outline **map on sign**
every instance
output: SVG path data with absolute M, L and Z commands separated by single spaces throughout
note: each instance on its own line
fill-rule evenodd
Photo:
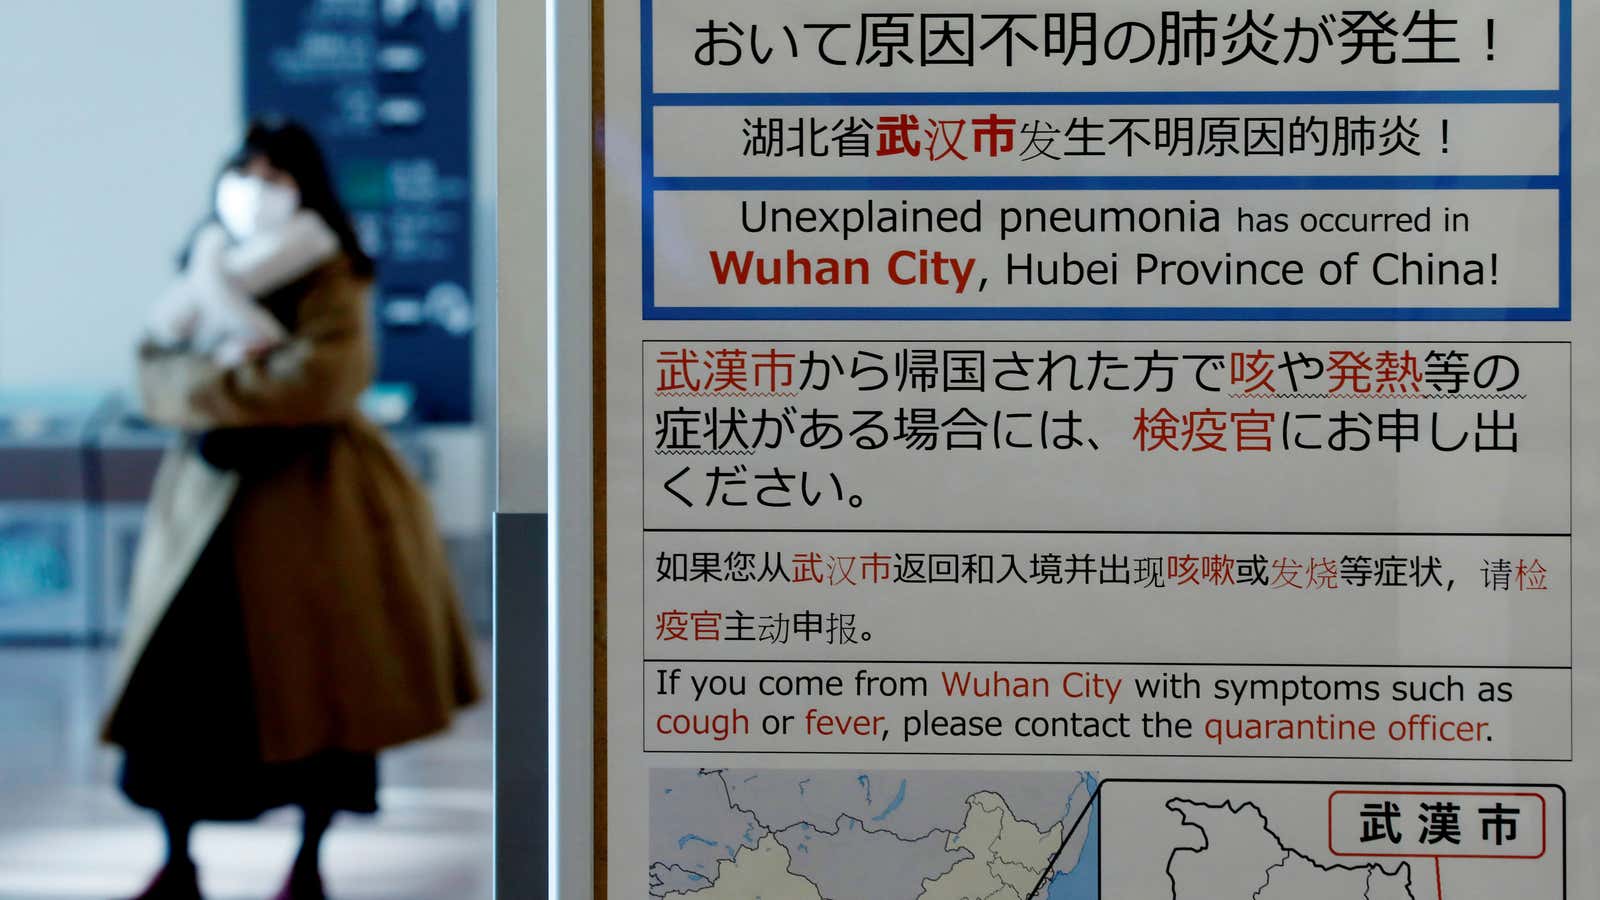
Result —
M 960 900 L 964 898 L 1091 900 L 1100 895 L 1097 835 L 1089 812 L 1098 783 L 1090 772 L 1016 773 L 873 770 L 707 770 L 656 770 L 651 776 L 649 897 L 667 900 L 857 900 Z
M 1174 797 L 1164 805 L 1195 832 L 1191 844 L 1174 847 L 1168 858 L 1167 872 L 1171 882 L 1173 900 L 1215 897 L 1236 897 L 1265 900 L 1412 900 L 1431 895 L 1415 890 L 1411 864 L 1403 861 L 1387 866 L 1375 862 L 1356 865 L 1324 864 L 1301 850 L 1286 844 L 1254 802 L 1208 804 Z
M 1100 896 L 1120 900 L 1481 900 L 1514 896 L 1522 900 L 1563 900 L 1566 896 L 1564 849 L 1564 795 L 1559 787 L 1375 785 L 1286 782 L 1191 782 L 1106 779 L 1092 804 L 1101 842 Z
M 853 770 L 687 769 L 653 771 L 649 812 L 651 836 L 648 896 L 660 900 L 1019 900 L 1461 900 L 1515 896 L 1525 900 L 1565 899 L 1563 801 L 1561 789 L 1099 780 L 1091 773 Z

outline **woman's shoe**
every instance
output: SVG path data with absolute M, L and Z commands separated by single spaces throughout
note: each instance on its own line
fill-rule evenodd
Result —
M 328 900 L 319 871 L 314 869 L 307 872 L 296 867 L 292 868 L 284 885 L 273 900 Z
M 146 889 L 133 900 L 203 900 L 199 885 L 196 867 L 191 863 L 169 863 L 160 870 Z

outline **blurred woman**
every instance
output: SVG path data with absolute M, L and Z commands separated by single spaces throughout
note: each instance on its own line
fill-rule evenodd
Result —
M 141 898 L 200 898 L 199 877 L 187 845 L 196 822 L 250 820 L 278 806 L 298 806 L 304 814 L 303 843 L 278 896 L 283 900 L 324 898 L 319 862 L 321 840 L 338 812 L 373 813 L 377 808 L 377 752 L 445 729 L 456 710 L 479 697 L 466 629 L 427 501 L 381 434 L 356 408 L 374 372 L 374 351 L 367 307 L 374 263 L 362 250 L 313 137 L 291 122 L 254 123 L 217 183 L 217 210 L 186 252 L 180 300 L 161 303 L 139 351 L 139 387 L 146 417 L 181 432 L 158 474 L 136 563 L 130 616 L 104 737 L 125 750 L 122 788 L 131 801 L 158 814 L 166 831 L 168 860 Z M 233 310 L 242 322 L 251 308 L 254 303 L 272 319 L 263 326 L 206 336 L 204 310 Z

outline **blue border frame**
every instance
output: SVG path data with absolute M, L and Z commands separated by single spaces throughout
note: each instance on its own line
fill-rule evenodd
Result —
M 898 92 L 778 93 L 657 93 L 654 88 L 654 0 L 641 0 L 641 158 L 643 319 L 648 320 L 705 321 L 1158 321 L 1543 322 L 1571 320 L 1572 278 L 1572 0 L 1560 0 L 1559 91 L 1452 91 Z M 655 198 L 657 192 L 733 190 L 1126 190 L 1557 190 L 1559 241 L 1558 305 L 1551 307 L 987 307 L 884 307 L 862 306 L 745 307 L 656 306 L 655 301 Z M 1079 177 L 1023 176 L 927 177 L 657 177 L 654 171 L 654 113 L 658 107 L 794 106 L 862 106 L 907 103 L 926 105 L 1131 105 L 1534 104 L 1559 105 L 1559 174 L 1551 176 L 1113 176 Z

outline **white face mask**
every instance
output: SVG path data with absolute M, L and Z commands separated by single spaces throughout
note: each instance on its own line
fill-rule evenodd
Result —
M 242 241 L 264 232 L 270 232 L 285 225 L 301 207 L 301 196 L 295 188 L 270 182 L 260 178 L 230 171 L 225 173 L 218 183 L 216 201 L 217 215 L 233 239 Z

